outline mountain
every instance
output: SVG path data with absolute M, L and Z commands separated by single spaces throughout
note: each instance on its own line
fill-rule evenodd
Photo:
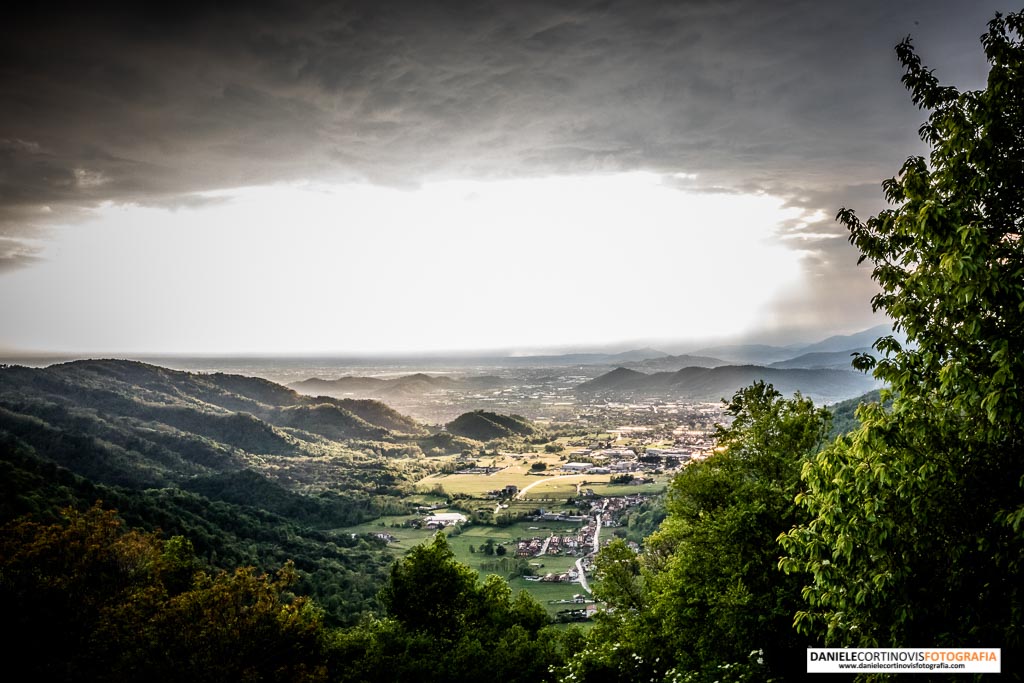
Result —
M 623 368 L 618 368 L 606 374 L 577 386 L 576 391 L 582 394 L 624 397 L 657 397 L 709 401 L 715 401 L 731 397 L 735 391 L 756 381 L 765 381 L 787 396 L 798 391 L 820 403 L 830 403 L 860 395 L 877 387 L 878 383 L 872 377 L 853 371 L 826 369 L 781 369 L 747 365 L 730 365 L 713 368 L 685 368 L 673 373 L 646 374 Z
M 714 357 L 722 359 L 730 363 L 741 364 L 751 363 L 756 364 L 765 364 L 784 360 L 800 352 L 799 347 L 784 347 L 761 344 L 739 344 L 708 347 L 692 351 L 693 355 Z
M 669 355 L 621 364 L 626 368 L 646 372 L 674 372 L 687 367 L 703 367 L 710 368 L 729 364 L 726 361 L 712 357 L 683 354 L 684 355 Z
M 660 358 L 670 354 L 648 347 L 645 348 L 626 351 L 609 356 L 608 360 L 619 362 L 634 362 Z
M 726 361 L 733 364 L 752 364 L 765 366 L 786 361 L 804 354 L 840 352 L 871 347 L 878 338 L 889 335 L 894 335 L 899 342 L 906 343 L 905 335 L 894 333 L 889 325 L 883 324 L 852 334 L 831 336 L 813 343 L 799 343 L 784 345 L 772 345 L 759 343 L 753 338 L 750 343 L 742 343 L 707 346 L 695 349 L 690 347 L 669 348 L 670 351 L 698 356 L 705 356 Z
M 651 376 L 641 372 L 623 367 L 619 367 L 594 379 L 583 383 L 577 387 L 577 391 L 590 392 L 630 389 L 646 381 Z
M 478 410 L 461 415 L 446 425 L 446 431 L 451 434 L 479 441 L 487 441 L 515 436 L 528 436 L 534 434 L 537 430 L 530 422 L 521 416 L 513 415 L 503 415 L 486 411 Z
M 389 385 L 387 380 L 370 377 L 346 376 L 331 380 L 316 378 L 311 378 L 290 384 L 288 387 L 300 393 L 311 395 L 338 395 L 362 393 L 368 393 L 380 390 Z
M 834 352 L 840 352 L 850 349 L 870 348 L 878 338 L 891 335 L 895 336 L 900 343 L 906 343 L 905 335 L 895 334 L 890 325 L 882 324 L 854 334 L 833 336 L 819 342 L 805 346 L 801 349 L 801 353 Z
M 331 380 L 312 378 L 290 384 L 289 388 L 307 395 L 323 395 L 337 397 L 350 397 L 375 398 L 384 400 L 423 396 L 430 394 L 455 391 L 468 392 L 488 390 L 503 387 L 506 381 L 491 375 L 462 378 L 455 378 L 442 375 L 429 375 L 422 372 L 392 379 L 385 379 L 370 377 L 347 376 Z
M 878 353 L 867 347 L 862 347 L 832 352 L 815 352 L 805 353 L 790 359 L 771 364 L 767 367 L 783 369 L 843 369 L 847 370 L 851 369 L 853 353 Z
M 487 359 L 492 363 L 500 365 L 530 367 L 563 367 L 581 365 L 618 365 L 628 362 L 634 362 L 663 357 L 669 354 L 662 351 L 648 347 L 647 348 L 628 350 L 623 352 L 613 353 L 582 352 L 553 355 L 536 355 L 512 356 Z

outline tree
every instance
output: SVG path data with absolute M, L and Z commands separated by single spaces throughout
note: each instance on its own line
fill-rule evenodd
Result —
M 334 651 L 342 681 L 403 681 L 444 682 L 496 680 L 526 683 L 543 679 L 549 667 L 561 663 L 563 636 L 551 627 L 546 611 L 524 591 L 514 598 L 505 579 L 491 574 L 480 584 L 477 573 L 457 561 L 441 532 L 432 541 L 418 546 L 395 564 L 381 597 L 388 614 L 387 618 L 372 620 L 339 635 Z
M 871 305 L 889 315 L 909 339 L 905 348 L 887 336 L 874 345 L 884 358 L 860 357 L 856 363 L 890 385 L 881 397 L 892 405 L 868 404 L 858 411 L 861 427 L 824 450 L 804 470 L 807 491 L 799 500 L 812 518 L 780 539 L 788 555 L 780 564 L 785 570 L 808 572 L 813 579 L 805 588 L 806 604 L 795 623 L 804 632 L 820 631 L 834 644 L 873 646 L 1000 646 L 1010 662 L 1021 648 L 1024 537 L 1024 416 L 1022 410 L 1024 371 L 1024 132 L 1024 13 L 995 16 L 981 40 L 990 68 L 985 90 L 961 92 L 943 84 L 924 66 L 907 38 L 896 49 L 913 102 L 931 112 L 919 135 L 931 149 L 929 158 L 909 157 L 898 176 L 882 183 L 890 207 L 864 222 L 845 207 L 838 215 L 881 288 Z
M 465 616 L 473 599 L 477 578 L 475 572 L 456 561 L 443 533 L 439 531 L 430 542 L 417 546 L 404 558 L 393 565 L 387 581 L 380 594 L 380 599 L 387 612 L 409 630 L 428 631 L 441 637 L 455 637 L 463 629 Z
M 572 660 L 562 680 L 661 680 L 671 670 L 690 673 L 689 681 L 721 679 L 721 666 L 747 666 L 750 652 L 762 651 L 749 666 L 760 667 L 759 676 L 774 674 L 791 678 L 804 674 L 804 649 L 814 640 L 798 636 L 791 628 L 793 612 L 800 607 L 801 578 L 783 576 L 778 570 L 777 536 L 808 516 L 795 505 L 802 464 L 819 450 L 827 429 L 828 413 L 803 397 L 785 399 L 772 386 L 759 382 L 736 393 L 726 410 L 734 418 L 730 427 L 718 427 L 719 451 L 705 461 L 688 465 L 671 483 L 666 502 L 668 514 L 660 529 L 645 540 L 643 553 L 638 555 L 621 540 L 614 541 L 597 555 L 595 595 L 615 609 L 601 616 L 590 637 L 588 652 Z
M 313 681 L 327 678 L 321 614 L 306 600 L 289 594 L 297 576 L 289 563 L 274 577 L 258 574 L 251 568 L 213 574 L 202 571 L 189 542 L 179 536 L 163 541 L 156 534 L 127 529 L 115 513 L 95 506 L 86 512 L 64 509 L 60 522 L 46 525 L 22 518 L 0 528 L 0 596 L 8 616 L 4 655 L 10 669 L 41 680 L 112 681 L 219 681 L 228 680 Z

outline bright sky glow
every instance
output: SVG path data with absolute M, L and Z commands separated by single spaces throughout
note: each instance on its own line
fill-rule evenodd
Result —
M 125 205 L 103 207 L 89 223 L 59 228 L 41 263 L 0 276 L 0 315 L 5 321 L 6 341 L 17 347 L 85 352 L 265 353 L 391 352 L 445 350 L 517 350 L 564 345 L 591 345 L 627 339 L 710 338 L 745 332 L 779 294 L 801 286 L 799 243 L 786 247 L 776 236 L 783 222 L 811 218 L 770 195 L 701 194 L 678 189 L 678 179 L 638 172 L 623 174 L 497 181 L 442 182 L 407 191 L 368 185 L 331 186 L 316 184 L 247 188 L 212 194 L 202 208 L 172 210 Z

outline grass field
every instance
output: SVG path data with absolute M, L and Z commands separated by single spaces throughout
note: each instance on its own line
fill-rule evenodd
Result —
M 514 485 L 521 489 L 550 475 L 538 475 L 530 468 L 538 462 L 547 465 L 547 471 L 556 471 L 565 463 L 558 454 L 527 454 L 516 456 L 489 456 L 477 459 L 478 465 L 504 468 L 500 471 L 490 475 L 470 474 L 435 474 L 420 480 L 416 485 L 419 491 L 428 491 L 439 485 L 449 494 L 461 493 L 480 498 L 489 491 L 503 488 L 508 485 Z M 600 474 L 595 480 L 600 479 Z
M 521 538 L 545 538 L 553 533 L 563 535 L 577 531 L 581 525 L 569 522 L 548 521 L 544 522 L 520 522 L 504 527 L 477 525 L 464 527 L 460 533 L 448 533 L 447 540 L 457 560 L 478 572 L 482 577 L 495 572 L 507 579 L 507 572 L 485 570 L 484 565 L 501 561 L 501 556 L 488 556 L 480 549 L 490 539 L 496 544 L 505 544 L 510 565 L 514 563 L 515 541 Z M 369 534 L 387 532 L 399 540 L 389 545 L 387 550 L 397 559 L 417 545 L 433 538 L 435 531 L 401 526 L 405 521 L 420 516 L 395 516 L 343 529 L 347 533 Z M 570 605 L 548 605 L 549 600 L 569 599 L 575 594 L 583 591 L 579 584 L 558 584 L 527 581 L 521 578 L 508 580 L 514 594 L 524 589 L 536 598 L 554 618 L 560 609 L 569 609 Z M 533 566 L 537 573 L 562 573 L 573 567 L 577 558 L 573 556 L 554 556 L 546 555 L 540 558 L 526 558 L 528 562 L 544 566 Z
M 658 477 L 655 483 L 639 485 L 626 485 L 596 484 L 591 487 L 597 495 L 607 497 L 634 495 L 639 493 L 652 494 L 656 494 L 664 491 L 670 478 L 666 477 Z
M 561 610 L 576 608 L 580 606 L 568 604 L 550 604 L 551 601 L 572 599 L 575 594 L 584 594 L 583 588 L 578 584 L 533 582 L 518 578 L 508 581 L 514 595 L 525 589 L 547 610 L 550 616 L 556 617 Z

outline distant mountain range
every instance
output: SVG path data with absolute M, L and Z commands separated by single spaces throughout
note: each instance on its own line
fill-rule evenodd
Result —
M 694 355 L 709 356 L 722 359 L 733 364 L 770 365 L 789 362 L 807 354 L 822 353 L 839 353 L 870 349 L 873 343 L 882 336 L 894 335 L 901 343 L 905 342 L 905 336 L 895 335 L 889 325 L 880 325 L 851 335 L 835 335 L 815 343 L 803 345 L 775 346 L 762 344 L 748 344 L 715 346 L 702 348 L 689 352 Z M 788 365 L 788 367 L 811 367 L 807 366 Z
M 343 396 L 355 396 L 391 400 L 434 393 L 456 391 L 461 392 L 484 391 L 502 387 L 506 382 L 501 378 L 488 375 L 461 378 L 417 373 L 392 379 L 384 379 L 372 377 L 346 376 L 332 380 L 317 378 L 312 378 L 290 384 L 289 388 L 304 394 L 338 397 Z
M 624 363 L 618 366 L 643 372 L 674 372 L 687 367 L 698 367 L 711 368 L 730 364 L 729 362 L 716 358 L 683 354 L 681 355 L 667 355 L 628 363 Z
M 867 347 L 862 347 L 830 352 L 823 351 L 806 353 L 789 359 L 771 364 L 767 367 L 782 369 L 838 369 L 849 370 L 851 366 L 853 353 L 877 353 Z
M 689 367 L 673 372 L 644 373 L 621 367 L 578 386 L 576 392 L 583 395 L 603 395 L 613 397 L 660 397 L 678 399 L 713 401 L 730 398 L 737 390 L 756 381 L 765 381 L 787 396 L 798 391 L 820 403 L 830 403 L 855 397 L 877 388 L 879 384 L 870 376 L 850 370 L 820 369 L 785 369 L 748 365 L 725 365 L 713 368 Z
M 825 368 L 850 368 L 850 354 L 857 352 L 871 352 L 871 346 L 878 338 L 894 334 L 889 325 L 881 325 L 849 335 L 835 335 L 814 343 L 777 346 L 756 343 L 710 346 L 674 354 L 648 347 L 612 354 L 590 353 L 514 357 L 490 360 L 510 365 L 539 366 L 562 366 L 583 365 L 621 367 L 647 372 L 674 372 L 687 367 L 712 368 L 727 365 L 753 365 L 786 368 L 820 369 Z M 905 336 L 896 334 L 897 340 L 905 344 Z M 832 357 L 811 354 L 837 354 Z
M 893 333 L 887 325 L 881 325 L 850 335 L 837 335 L 811 344 L 780 347 L 762 344 L 724 345 L 704 348 L 687 354 L 672 355 L 649 347 L 611 354 L 593 353 L 492 358 L 489 362 L 510 367 L 559 367 L 588 366 L 596 370 L 604 366 L 616 369 L 576 387 L 579 394 L 605 393 L 610 395 L 655 396 L 701 400 L 716 400 L 729 397 L 739 388 L 759 380 L 769 382 L 786 395 L 798 391 L 820 402 L 832 402 L 848 399 L 879 387 L 874 378 L 852 370 L 852 356 L 856 353 L 872 353 L 871 345 L 880 337 Z M 448 392 L 465 394 L 508 387 L 510 380 L 488 375 L 463 377 L 418 373 L 392 379 L 346 376 L 335 379 L 312 378 L 293 383 L 289 387 L 304 394 L 337 397 L 355 397 L 394 401 Z

